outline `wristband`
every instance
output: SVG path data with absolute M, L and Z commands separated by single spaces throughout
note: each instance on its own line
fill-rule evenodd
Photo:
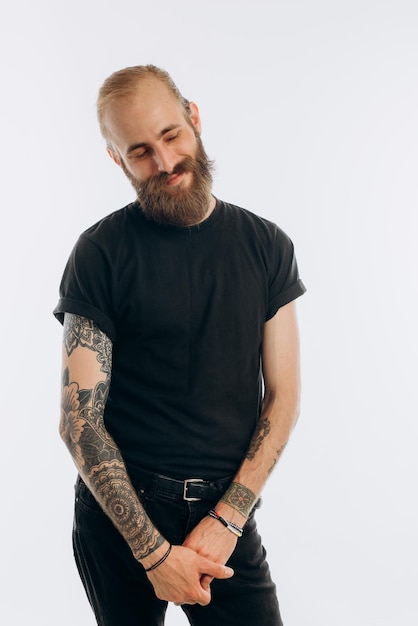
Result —
M 240 527 L 232 522 L 226 520 L 221 516 L 219 515 L 215 509 L 211 509 L 208 514 L 211 517 L 218 520 L 219 521 L 231 532 L 239 538 L 242 536 L 243 532 L 243 528 Z
M 151 571 L 155 569 L 165 561 L 168 557 L 171 551 L 172 547 L 171 543 L 166 553 L 153 565 L 150 567 L 146 569 L 143 570 L 146 572 L 147 572 Z

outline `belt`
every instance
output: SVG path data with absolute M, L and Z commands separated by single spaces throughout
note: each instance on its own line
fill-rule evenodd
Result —
M 154 493 L 164 493 L 177 496 L 182 500 L 190 502 L 204 500 L 214 500 L 220 497 L 224 493 L 231 482 L 232 477 L 227 477 L 222 479 L 211 481 L 198 478 L 191 478 L 183 480 L 174 479 L 163 475 L 136 468 L 134 469 L 130 468 L 129 473 L 134 482 L 137 482 L 141 488 L 154 491 Z

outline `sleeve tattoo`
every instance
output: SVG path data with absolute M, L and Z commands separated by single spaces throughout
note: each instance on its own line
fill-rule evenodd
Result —
M 101 370 L 105 375 L 105 380 L 97 383 L 94 389 L 81 389 L 77 381 L 71 379 L 69 367 L 63 372 L 60 432 L 69 449 L 79 471 L 97 500 L 116 527 L 126 539 L 137 559 L 143 558 L 155 550 L 164 542 L 164 538 L 155 529 L 142 507 L 130 482 L 120 451 L 104 426 L 104 410 L 110 387 L 112 360 L 112 344 L 109 338 L 91 321 L 73 314 L 66 314 L 64 326 L 64 345 L 68 358 L 78 346 L 94 351 Z

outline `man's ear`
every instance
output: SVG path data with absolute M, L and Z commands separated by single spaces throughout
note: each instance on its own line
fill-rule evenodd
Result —
M 122 164 L 118 155 L 111 147 L 107 147 L 107 152 L 108 154 L 115 163 L 119 166 Z
M 199 110 L 197 106 L 194 102 L 189 102 L 190 114 L 190 119 L 192 123 L 198 134 L 202 133 L 201 132 L 201 122 L 200 117 Z

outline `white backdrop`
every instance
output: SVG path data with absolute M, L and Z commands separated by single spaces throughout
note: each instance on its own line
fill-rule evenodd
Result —
M 417 588 L 418 584 L 416 422 L 417 299 L 418 7 L 416 0 L 214 0 L 208 1 L 74 0 L 65 4 L 51 0 L 19 0 L 3 9 L 0 22 L 2 205 L 1 252 L 2 323 L 1 346 L 2 421 L 1 474 L 1 623 L 11 626 L 94 625 L 94 620 L 73 564 L 70 540 L 74 468 L 58 435 L 61 329 L 52 316 L 63 266 L 79 232 L 134 197 L 130 186 L 107 156 L 95 120 L 95 97 L 102 80 L 113 71 L 128 65 L 152 62 L 168 70 L 186 96 L 200 104 L 207 152 L 217 161 L 215 195 L 273 219 L 293 238 L 307 293 L 298 301 L 303 363 L 303 401 L 301 418 L 283 458 L 265 490 L 259 521 L 278 587 L 285 626 L 414 626 L 418 625 Z M 174 626 L 186 623 L 179 609 L 170 608 L 167 623 Z

